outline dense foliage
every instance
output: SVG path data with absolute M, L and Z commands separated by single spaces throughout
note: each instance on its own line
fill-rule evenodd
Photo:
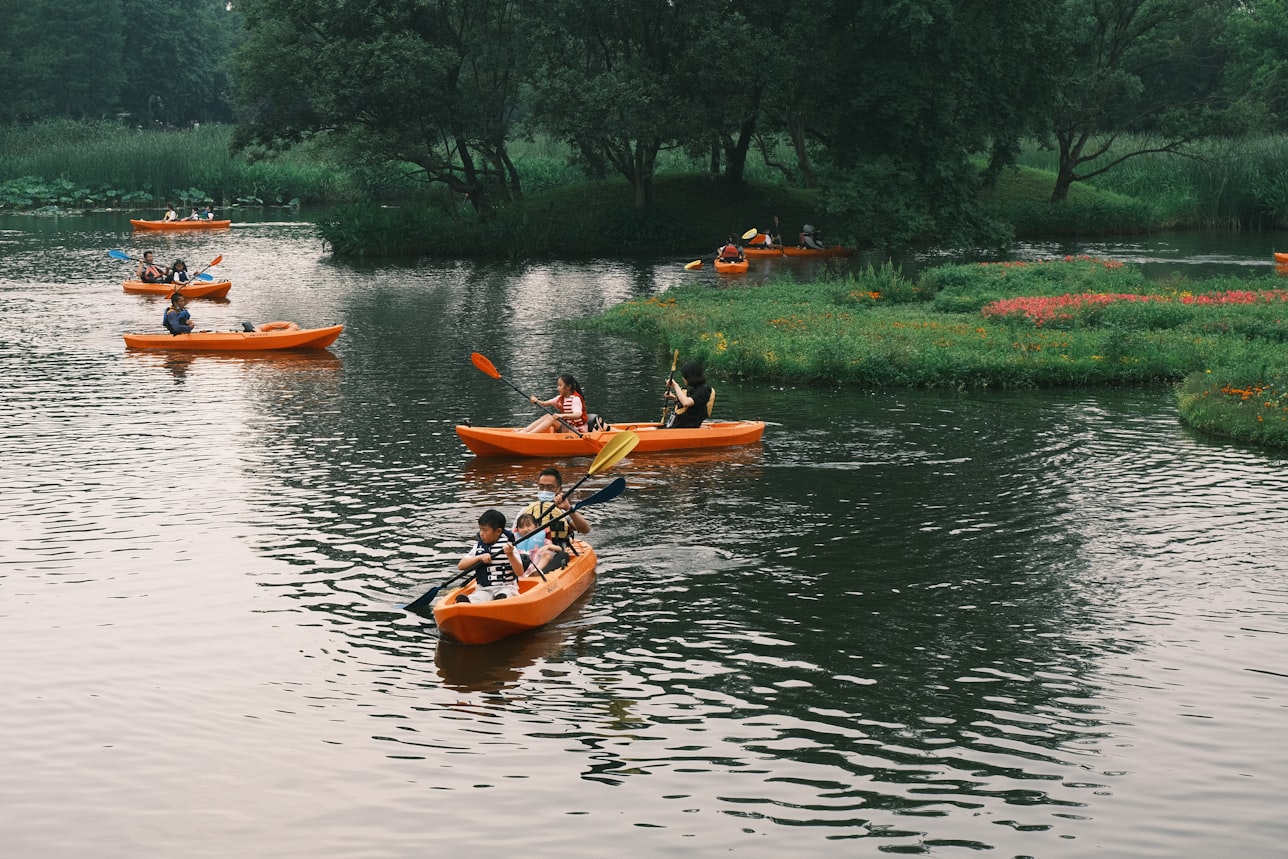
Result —
M 1012 225 L 982 195 L 1032 140 L 1054 152 L 1048 202 L 1062 205 L 1076 185 L 1157 153 L 1204 163 L 1213 140 L 1288 131 L 1284 0 L 774 0 L 324 0 L 29 0 L 0 0 L 0 123 L 56 118 L 115 118 L 145 129 L 229 119 L 236 93 L 236 146 L 254 159 L 307 142 L 318 153 L 322 144 L 354 175 L 401 170 L 407 180 L 447 190 L 449 209 L 463 203 L 482 224 L 520 200 L 535 180 L 513 157 L 514 147 L 539 135 L 557 140 L 586 180 L 625 179 L 635 208 L 653 207 L 659 166 L 669 154 L 682 153 L 733 187 L 746 181 L 753 159 L 790 185 L 819 190 L 817 216 L 846 227 L 833 237 L 886 246 L 918 241 L 999 246 L 1012 239 Z M 1257 178 L 1271 196 L 1288 197 L 1283 169 Z
M 117 118 L 132 126 L 150 128 L 232 120 L 230 66 L 232 54 L 240 42 L 241 15 L 224 0 L 0 0 L 0 82 L 5 96 L 0 100 L 0 123 L 55 118 L 90 119 Z

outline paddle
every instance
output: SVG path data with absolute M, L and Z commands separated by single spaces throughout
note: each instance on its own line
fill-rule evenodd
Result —
M 503 377 L 492 362 L 480 353 L 474 351 L 471 356 L 473 365 L 490 377 L 504 381 L 511 387 L 531 402 L 532 397 L 520 389 L 507 379 Z M 593 444 L 600 444 L 595 439 L 591 439 L 568 423 L 558 414 L 539 402 L 536 404 L 545 412 L 553 417 L 561 424 L 579 437 L 586 439 Z
M 684 267 L 685 270 L 693 270 L 702 267 L 703 263 L 702 259 L 697 259 L 685 264 Z
M 626 490 L 626 482 L 624 478 L 619 477 L 595 493 L 547 521 L 543 528 L 553 522 L 571 515 L 583 507 L 608 501 L 621 495 Z M 462 571 L 440 584 L 432 588 L 420 597 L 403 607 L 408 611 L 419 613 L 431 604 L 442 589 L 460 579 L 474 573 L 473 569 Z
M 664 402 L 659 426 L 665 426 L 667 415 L 671 404 L 667 397 L 670 389 L 670 383 L 673 379 L 676 369 L 678 360 L 679 350 L 678 348 L 674 350 L 672 363 L 666 383 L 664 385 Z
M 747 231 L 742 234 L 741 238 L 744 240 L 749 240 L 757 235 L 759 231 L 756 227 L 752 227 Z
M 607 442 L 588 468 L 587 473 L 568 490 L 560 493 L 567 499 L 589 477 L 610 468 L 622 459 L 639 444 L 640 440 L 637 434 L 629 430 L 625 430 L 616 434 Z

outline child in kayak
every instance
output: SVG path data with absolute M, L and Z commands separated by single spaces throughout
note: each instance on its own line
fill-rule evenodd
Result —
M 580 435 L 588 431 L 586 406 L 584 395 L 575 377 L 566 373 L 558 376 L 556 381 L 557 391 L 555 397 L 543 401 L 534 396 L 529 397 L 530 402 L 539 406 L 556 407 L 559 416 L 545 414 L 517 432 L 523 433 L 550 432 L 574 432 Z
M 545 529 L 539 529 L 533 514 L 524 512 L 516 520 L 515 527 L 517 539 L 516 546 L 524 563 L 524 575 L 531 576 L 557 568 L 567 563 L 567 554 L 548 540 Z
M 185 261 L 181 259 L 176 259 L 170 269 L 170 273 L 167 278 L 167 282 L 183 285 L 190 281 L 190 274 L 187 270 Z
M 463 571 L 473 569 L 476 586 L 472 593 L 459 595 L 455 601 L 466 603 L 483 603 L 518 595 L 517 579 L 523 572 L 523 565 L 513 542 L 513 536 L 505 527 L 506 523 L 504 514 L 494 509 L 488 509 L 478 519 L 479 530 L 475 546 L 458 561 L 458 569 Z

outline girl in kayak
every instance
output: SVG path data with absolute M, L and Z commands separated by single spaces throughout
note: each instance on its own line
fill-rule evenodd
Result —
M 187 270 L 185 261 L 181 259 L 176 259 L 170 269 L 170 273 L 167 278 L 167 282 L 173 283 L 181 285 L 186 284 L 190 281 L 190 274 Z
M 584 433 L 588 430 L 584 396 L 576 379 L 570 374 L 561 374 L 557 379 L 557 395 L 549 400 L 539 400 L 534 396 L 530 396 L 530 402 L 537 405 L 555 407 L 559 413 L 559 418 L 549 414 L 544 415 L 519 431 L 523 433 L 532 433 L 554 431 Z
M 685 364 L 681 371 L 685 388 L 675 379 L 669 380 L 667 398 L 676 400 L 677 407 L 668 426 L 672 428 L 700 428 L 704 420 L 709 417 L 712 409 L 715 395 L 714 389 L 706 383 L 702 366 L 696 362 L 690 362 Z

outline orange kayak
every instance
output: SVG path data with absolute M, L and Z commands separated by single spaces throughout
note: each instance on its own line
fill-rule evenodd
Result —
M 158 221 L 135 219 L 131 219 L 131 224 L 135 230 L 173 230 L 229 228 L 232 220 L 194 220 Z
M 545 582 L 538 577 L 526 577 L 519 580 L 519 595 L 482 604 L 455 603 L 456 595 L 472 592 L 476 586 L 472 580 L 465 586 L 451 590 L 434 605 L 433 614 L 436 623 L 443 633 L 464 644 L 485 644 L 542 626 L 554 620 L 585 592 L 594 580 L 597 558 L 590 545 L 582 541 L 574 541 L 573 545 L 577 553 L 564 568 L 545 573 Z
M 717 259 L 714 262 L 714 266 L 717 273 L 736 274 L 744 273 L 748 271 L 749 265 L 748 259 L 740 262 L 727 262 Z
M 310 329 L 286 329 L 262 331 L 193 332 L 179 335 L 163 334 L 124 334 L 127 347 L 139 349 L 165 349 L 199 351 L 254 351 L 297 348 L 324 348 L 334 343 L 343 329 L 342 324 L 327 327 Z
M 1288 264 L 1288 253 L 1282 252 L 1274 252 L 1274 258 L 1277 264 Z
M 217 282 L 193 281 L 181 286 L 171 283 L 148 283 L 140 281 L 124 281 L 123 288 L 126 293 L 168 296 L 178 289 L 189 298 L 222 298 L 226 296 L 233 284 L 229 281 Z
M 804 248 L 792 246 L 784 246 L 782 251 L 785 256 L 794 257 L 817 257 L 846 256 L 850 254 L 850 250 L 840 246 L 834 246 L 821 249 Z
M 598 455 L 605 444 L 620 432 L 630 430 L 640 438 L 634 450 L 640 453 L 743 445 L 759 441 L 763 435 L 765 425 L 763 421 L 707 421 L 701 428 L 687 429 L 662 428 L 656 423 L 637 423 L 615 424 L 608 430 L 587 433 L 580 437 L 572 433 L 520 433 L 514 428 L 477 427 L 458 425 L 455 430 L 464 444 L 478 456 L 562 457 Z
M 778 257 L 783 256 L 783 247 L 778 244 L 773 246 L 750 246 L 744 248 L 744 255 L 748 257 Z

